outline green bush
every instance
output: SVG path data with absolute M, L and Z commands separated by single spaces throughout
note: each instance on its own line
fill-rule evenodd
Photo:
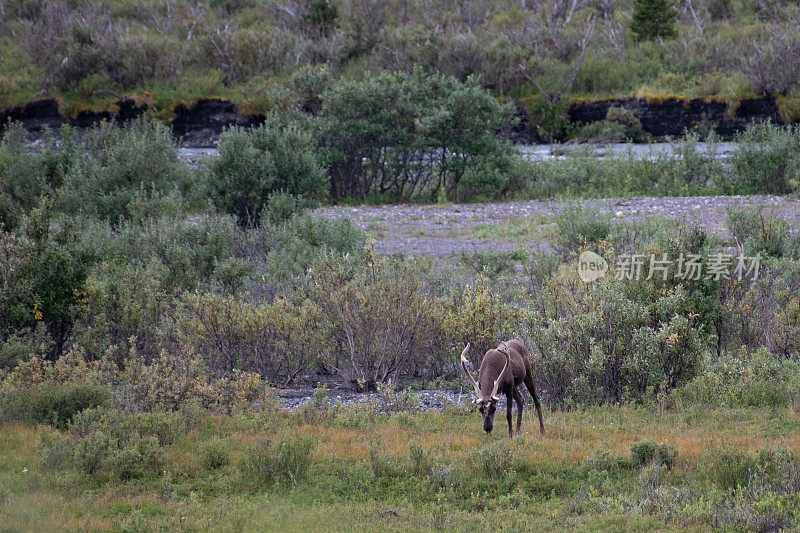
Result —
M 436 198 L 442 189 L 450 199 L 463 201 L 478 197 L 495 198 L 507 192 L 513 185 L 510 180 L 513 175 L 513 150 L 494 134 L 510 116 L 510 109 L 500 104 L 471 77 L 464 84 L 454 78 L 437 74 L 426 74 L 417 68 L 411 76 L 401 73 L 386 73 L 360 80 L 344 81 L 328 90 L 323 96 L 321 144 L 327 149 L 332 199 L 377 197 L 405 201 L 417 196 Z
M 327 192 L 327 182 L 307 128 L 298 123 L 284 121 L 272 115 L 263 126 L 250 130 L 233 127 L 222 133 L 218 146 L 220 156 L 212 162 L 209 168 L 209 186 L 212 198 L 219 208 L 235 217 L 240 225 L 254 225 L 260 222 L 262 211 L 266 208 L 270 217 L 286 218 L 295 207 L 293 203 L 298 201 L 305 204 L 323 199 Z M 296 199 L 291 202 L 286 196 Z
M 753 457 L 744 452 L 732 450 L 722 450 L 715 454 L 708 471 L 713 481 L 723 489 L 728 490 L 733 490 L 747 487 L 755 471 L 756 466 L 756 462 Z
M 175 413 L 156 412 L 142 413 L 131 413 L 109 408 L 102 407 L 94 409 L 88 409 L 74 416 L 69 426 L 70 431 L 78 440 L 95 431 L 99 431 L 115 439 L 120 443 L 125 444 L 132 439 L 154 439 L 159 446 L 171 445 L 178 437 L 184 433 L 186 428 L 179 414 Z
M 365 389 L 373 389 L 377 383 L 400 379 L 424 369 L 432 354 L 430 349 L 435 341 L 437 329 L 435 317 L 422 285 L 422 278 L 415 263 L 401 260 L 390 261 L 376 255 L 373 250 L 368 250 L 361 265 L 355 265 L 341 257 L 329 256 L 315 265 L 312 274 L 314 280 L 313 299 L 319 303 L 323 320 L 329 325 L 328 334 L 333 341 L 328 363 L 335 367 L 343 365 L 349 377 Z M 390 343 L 386 344 L 385 339 L 395 339 Z
M 753 256 L 760 254 L 773 257 L 779 257 L 791 252 L 791 245 L 788 232 L 789 224 L 784 220 L 764 215 L 762 211 L 728 211 L 726 218 L 726 223 L 737 242 L 744 245 L 745 256 Z
M 541 358 L 537 365 L 542 387 L 551 401 L 559 404 L 574 405 L 624 400 L 642 400 L 658 392 L 666 392 L 692 379 L 698 371 L 709 341 L 703 321 L 715 318 L 714 288 L 705 281 L 679 283 L 674 280 L 647 279 L 646 268 L 640 279 L 617 279 L 611 274 L 592 283 L 581 282 L 574 268 L 563 267 L 545 282 L 536 294 L 533 307 L 538 310 L 525 315 L 530 321 L 528 336 L 535 339 Z M 677 240 L 687 251 L 690 238 Z M 614 255 L 607 257 L 611 265 L 615 262 Z
M 310 439 L 279 440 L 263 439 L 253 446 L 241 464 L 241 472 L 246 479 L 258 486 L 268 486 L 277 482 L 292 483 L 302 478 L 311 463 L 311 450 L 313 443 Z
M 83 410 L 97 407 L 106 403 L 110 396 L 109 391 L 104 387 L 86 384 L 69 384 L 44 383 L 24 389 L 13 389 L 5 393 L 5 417 L 18 420 L 31 424 L 50 424 L 61 429 L 66 428 L 70 421 Z
M 63 438 L 57 430 L 50 430 L 41 432 L 36 443 L 36 454 L 39 461 L 43 468 L 49 470 L 59 470 L 74 464 L 75 452 L 73 444 L 67 439 Z
M 699 374 L 677 392 L 686 404 L 703 405 L 710 407 L 751 407 L 764 406 L 779 407 L 800 401 L 800 364 L 793 360 L 777 357 L 763 347 L 752 353 L 743 348 L 740 353 L 713 357 L 708 356 Z
M 737 136 L 736 148 L 731 155 L 733 172 L 729 179 L 721 183 L 727 192 L 739 194 L 786 194 L 800 189 L 800 153 L 797 149 L 800 139 L 800 132 L 797 128 L 778 126 L 768 122 L 750 124 L 745 131 Z
M 571 252 L 579 252 L 582 248 L 594 245 L 608 236 L 611 230 L 611 224 L 610 217 L 594 209 L 582 207 L 579 203 L 566 206 L 556 217 L 556 228 L 555 241 L 559 250 L 564 254 Z
M 661 466 L 671 469 L 677 456 L 677 451 L 675 448 L 664 441 L 657 443 L 651 439 L 644 439 L 631 444 L 631 454 L 634 466 L 639 467 L 655 464 Z
M 409 450 L 409 464 L 410 472 L 414 475 L 421 478 L 426 478 L 430 476 L 431 472 L 431 467 L 429 454 L 424 450 L 415 442 L 410 442 L 408 446 Z
M 117 441 L 100 431 L 93 431 L 77 442 L 74 454 L 74 461 L 79 470 L 86 474 L 94 474 L 107 467 L 117 448 Z
M 618 122 L 606 120 L 600 120 L 584 125 L 577 134 L 579 139 L 583 139 L 595 142 L 605 142 L 609 143 L 622 141 L 626 136 L 626 129 L 624 125 Z
M 155 120 L 138 119 L 123 126 L 105 122 L 87 131 L 83 139 L 87 152 L 64 177 L 64 185 L 58 189 L 58 204 L 70 213 L 81 213 L 117 224 L 122 219 L 131 218 L 134 206 L 139 213 L 143 195 L 148 195 L 150 202 L 164 202 L 160 197 L 175 194 L 186 197 L 193 181 L 189 167 L 178 159 L 175 141 L 168 126 Z
M 606 121 L 624 126 L 625 138 L 630 139 L 635 141 L 640 139 L 643 134 L 641 121 L 634 113 L 622 107 L 612 106 L 607 110 L 606 117 Z
M 503 480 L 511 477 L 513 473 L 512 468 L 514 456 L 511 448 L 505 442 L 492 445 L 486 446 L 474 451 L 470 458 L 470 460 L 477 474 L 487 481 Z
M 210 470 L 214 470 L 222 467 L 228 464 L 230 459 L 230 454 L 226 440 L 216 437 L 211 440 L 204 443 L 201 449 L 201 455 L 204 468 Z
M 191 217 L 172 217 L 166 216 L 149 219 L 141 225 L 125 221 L 111 234 L 107 228 L 103 229 L 110 241 L 108 251 L 132 264 L 146 264 L 156 259 L 157 263 L 150 271 L 164 269 L 162 281 L 164 289 L 171 290 L 177 287 L 192 288 L 199 284 L 208 284 L 217 269 L 224 268 L 225 262 L 236 253 L 244 237 L 231 216 L 205 212 Z
M 156 438 L 152 437 L 141 438 L 141 437 L 131 439 L 112 454 L 109 466 L 116 478 L 122 481 L 158 476 L 162 472 L 165 460 L 163 453 Z
M 48 172 L 47 155 L 52 152 L 54 141 L 49 136 L 44 153 L 33 152 L 28 146 L 27 131 L 20 123 L 12 123 L 6 128 L 0 141 L 0 228 L 9 231 L 19 226 L 24 215 L 28 213 L 38 204 L 41 197 L 52 195 L 54 188 L 59 185 L 61 169 L 54 165 L 53 172 Z
M 368 457 L 370 468 L 375 478 L 378 479 L 389 477 L 400 473 L 399 472 L 397 465 L 393 464 L 391 457 L 386 454 L 373 442 L 368 449 Z
M 699 135 L 690 132 L 685 138 L 672 142 L 670 151 L 655 151 L 644 155 L 632 148 L 599 158 L 590 147 L 577 147 L 558 159 L 535 160 L 527 164 L 529 176 L 525 191 L 527 195 L 538 198 L 546 198 L 568 196 L 591 197 L 604 197 L 633 195 L 654 196 L 679 196 L 695 194 L 704 194 L 717 189 L 729 194 L 732 190 L 720 160 L 715 155 L 716 137 L 710 138 L 707 151 L 701 152 L 699 148 Z M 595 122 L 598 126 L 589 125 L 589 133 L 603 127 L 604 122 Z

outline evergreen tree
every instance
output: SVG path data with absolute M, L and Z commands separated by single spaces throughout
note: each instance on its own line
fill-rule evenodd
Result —
M 630 28 L 639 40 L 649 40 L 661 37 L 667 38 L 676 35 L 675 24 L 675 12 L 670 0 L 635 0 L 635 7 L 633 16 L 631 21 Z

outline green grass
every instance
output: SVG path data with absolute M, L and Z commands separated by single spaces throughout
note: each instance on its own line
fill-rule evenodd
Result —
M 157 477 L 120 482 L 101 472 L 87 477 L 69 468 L 49 469 L 39 465 L 33 444 L 44 427 L 0 426 L 0 513 L 5 531 L 112 530 L 265 531 L 349 531 L 360 528 L 372 531 L 455 529 L 460 530 L 523 530 L 535 526 L 539 530 L 709 530 L 709 518 L 689 507 L 676 506 L 668 512 L 644 512 L 642 472 L 630 461 L 630 444 L 645 438 L 674 446 L 678 453 L 674 468 L 664 474 L 663 487 L 677 487 L 689 482 L 720 498 L 729 497 L 708 478 L 719 452 L 733 448 L 744 454 L 780 448 L 800 452 L 798 413 L 792 410 L 674 410 L 659 414 L 644 408 L 607 406 L 572 412 L 545 413 L 546 436 L 538 435 L 528 411 L 522 434 L 511 440 L 503 432 L 503 412 L 494 435 L 483 435 L 477 413 L 396 414 L 391 418 L 306 412 L 228 416 L 205 415 L 172 445 L 165 446 L 166 467 Z M 313 441 L 312 463 L 305 476 L 279 481 L 271 487 L 256 488 L 241 476 L 240 465 L 255 443 L 265 437 L 280 439 L 309 438 Z M 203 443 L 222 438 L 231 454 L 228 463 L 211 469 L 203 465 Z M 420 449 L 418 462 L 411 461 L 411 448 Z
M 476 225 L 472 228 L 472 234 L 475 238 L 519 242 L 528 242 L 532 240 L 538 241 L 553 235 L 555 231 L 555 225 L 552 223 L 553 217 L 542 215 L 505 220 L 496 224 L 481 223 Z

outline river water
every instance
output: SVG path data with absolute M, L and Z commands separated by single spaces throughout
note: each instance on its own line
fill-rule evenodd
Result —
M 584 149 L 598 157 L 605 157 L 611 155 L 621 155 L 629 153 L 638 158 L 656 158 L 666 155 L 675 156 L 675 145 L 670 143 L 633 144 L 629 143 L 615 143 L 603 145 L 575 145 L 561 144 L 539 145 L 517 145 L 516 147 L 522 158 L 533 161 L 556 160 L 564 158 L 569 153 Z M 198 164 L 206 159 L 216 156 L 218 152 L 216 148 L 178 148 L 178 154 L 181 159 L 192 164 Z M 700 142 L 696 144 L 698 152 L 705 154 L 710 152 L 720 159 L 725 160 L 736 147 L 736 143 L 730 142 L 710 143 Z

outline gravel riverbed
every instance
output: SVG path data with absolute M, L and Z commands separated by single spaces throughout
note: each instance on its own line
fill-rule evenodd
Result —
M 521 246 L 548 249 L 548 237 L 555 223 L 552 218 L 571 202 L 552 199 L 501 203 L 429 205 L 335 206 L 315 210 L 315 216 L 337 219 L 346 218 L 376 238 L 376 251 L 386 254 L 402 253 L 444 258 L 461 251 L 470 252 L 490 250 L 498 252 L 511 250 Z M 580 200 L 580 205 L 611 215 L 614 219 L 633 221 L 655 216 L 684 220 L 701 224 L 709 231 L 725 239 L 731 238 L 725 223 L 727 211 L 733 209 L 763 209 L 765 214 L 787 220 L 794 232 L 800 227 L 800 199 L 765 195 L 752 196 L 644 197 L 596 199 Z M 525 221 L 529 224 L 528 231 L 521 233 L 508 226 Z

